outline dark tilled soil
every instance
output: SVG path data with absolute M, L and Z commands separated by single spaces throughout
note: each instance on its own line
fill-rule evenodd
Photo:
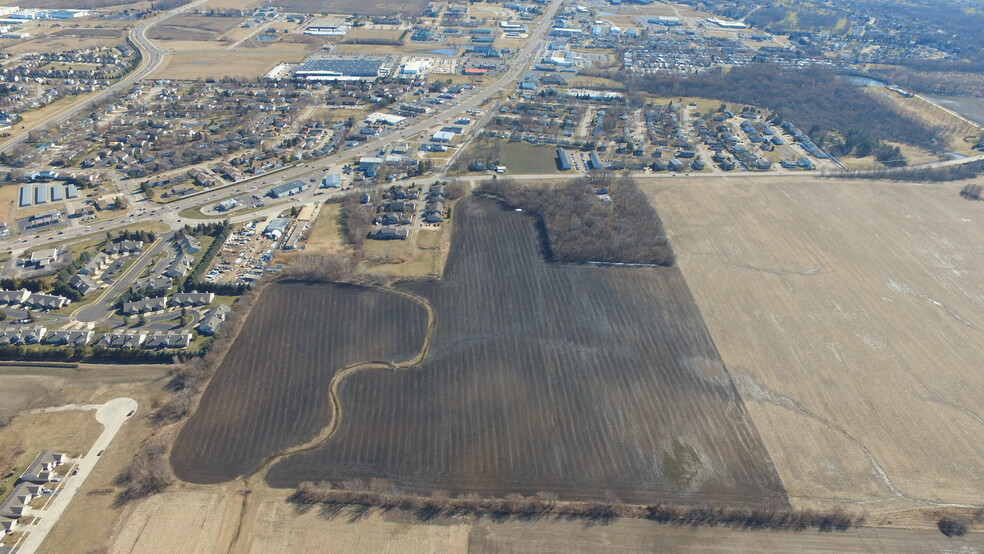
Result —
M 293 283 L 277 283 L 266 288 L 201 399 L 200 406 L 181 431 L 172 450 L 171 463 L 178 478 L 197 483 L 224 482 L 255 470 L 264 460 L 285 449 L 312 439 L 329 421 L 328 387 L 337 370 L 364 360 L 394 362 L 412 359 L 421 349 L 427 325 L 427 312 L 419 303 L 396 294 L 349 285 Z
M 429 299 L 436 310 L 437 322 L 428 357 L 419 367 L 404 371 L 367 371 L 350 376 L 341 385 L 342 422 L 336 434 L 321 448 L 289 457 L 272 467 L 266 478 L 275 487 L 294 487 L 298 482 L 385 477 L 404 491 L 495 494 L 553 492 L 563 499 L 602 499 L 614 496 L 628 502 L 713 502 L 736 505 L 786 505 L 784 489 L 694 303 L 685 280 L 677 269 L 603 268 L 545 263 L 538 252 L 533 221 L 528 216 L 504 210 L 492 200 L 468 199 L 458 203 L 456 230 L 444 281 L 408 284 L 406 288 Z

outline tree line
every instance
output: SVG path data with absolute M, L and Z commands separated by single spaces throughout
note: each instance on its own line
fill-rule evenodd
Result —
M 574 519 L 583 519 L 607 522 L 623 517 L 645 519 L 661 523 L 697 528 L 718 526 L 749 530 L 787 530 L 800 531 L 812 528 L 822 531 L 846 531 L 862 524 L 865 517 L 838 510 L 827 512 L 781 508 L 737 508 L 718 506 L 683 506 L 658 503 L 647 505 L 628 505 L 615 498 L 602 501 L 559 501 L 555 494 L 543 492 L 530 496 L 511 494 L 501 498 L 485 498 L 475 494 L 466 494 L 453 497 L 439 491 L 428 497 L 403 493 L 386 479 L 374 478 L 367 483 L 360 479 L 346 480 L 339 489 L 328 483 L 301 482 L 289 500 L 298 505 L 326 505 L 407 510 L 424 520 L 442 516 L 488 516 L 498 519 L 513 517 L 533 519 L 549 515 Z
M 892 168 L 858 171 L 845 171 L 829 173 L 824 176 L 838 178 L 889 180 L 903 182 L 946 182 L 970 179 L 984 173 L 984 161 L 975 161 L 962 164 L 945 166 L 931 167 Z
M 571 263 L 602 262 L 647 264 L 670 266 L 675 262 L 675 257 L 659 216 L 637 184 L 627 175 L 614 182 L 610 173 L 599 173 L 575 181 L 558 185 L 522 185 L 507 179 L 497 179 L 484 183 L 478 188 L 477 193 L 498 198 L 510 206 L 534 213 L 538 217 L 546 232 L 544 253 L 547 260 Z

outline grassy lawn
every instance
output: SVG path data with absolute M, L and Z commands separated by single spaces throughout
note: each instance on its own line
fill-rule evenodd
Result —
M 556 162 L 556 148 L 550 146 L 534 145 L 524 142 L 502 142 L 500 160 L 506 165 L 508 173 L 519 174 L 534 174 L 559 173 Z
M 317 248 L 331 250 L 337 249 L 345 245 L 345 239 L 343 235 L 340 222 L 341 204 L 324 204 L 321 209 L 317 219 L 314 225 L 310 231 L 307 238 L 307 248 Z

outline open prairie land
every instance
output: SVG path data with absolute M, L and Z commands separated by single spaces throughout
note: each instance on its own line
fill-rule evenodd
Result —
M 715 502 L 739 505 L 785 505 L 784 492 L 728 374 L 717 353 L 678 269 L 604 268 L 547 264 L 541 258 L 533 218 L 505 209 L 490 199 L 466 199 L 456 205 L 456 230 L 443 280 L 406 284 L 401 287 L 428 300 L 437 314 L 427 359 L 419 366 L 402 372 L 367 370 L 350 376 L 340 386 L 341 422 L 338 431 L 320 448 L 291 456 L 271 468 L 266 479 L 275 487 L 291 487 L 302 481 L 386 477 L 404 491 L 494 494 L 553 492 L 563 499 L 600 499 L 612 494 L 627 502 Z
M 394 293 L 348 285 L 292 283 L 277 283 L 266 288 L 203 395 L 199 407 L 180 432 L 170 459 L 179 479 L 200 483 L 218 483 L 254 471 L 264 460 L 286 448 L 307 442 L 330 422 L 329 385 L 336 372 L 356 362 L 375 360 L 398 361 L 410 359 L 420 351 L 427 328 L 426 310 L 412 299 Z
M 870 513 L 907 507 L 980 503 L 984 482 L 984 449 L 980 440 L 984 427 L 984 340 L 984 205 L 960 199 L 958 184 L 922 185 L 790 177 L 756 181 L 740 178 L 688 179 L 684 185 L 648 185 L 700 310 L 795 507 L 859 506 Z

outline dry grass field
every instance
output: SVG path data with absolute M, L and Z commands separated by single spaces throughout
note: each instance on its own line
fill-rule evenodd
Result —
M 285 12 L 335 14 L 386 15 L 399 13 L 409 16 L 419 16 L 426 9 L 429 0 L 411 0 L 405 1 L 389 0 L 274 0 L 268 4 L 277 7 Z
M 385 477 L 405 491 L 426 495 L 436 490 L 497 496 L 551 492 L 563 499 L 602 499 L 609 493 L 633 504 L 659 501 L 728 503 L 741 506 L 786 504 L 782 488 L 697 312 L 685 283 L 676 268 L 647 269 L 609 268 L 547 264 L 539 251 L 532 218 L 505 209 L 493 200 L 468 198 L 456 204 L 456 228 L 443 281 L 420 281 L 400 287 L 430 301 L 437 321 L 425 363 L 406 371 L 364 371 L 343 380 L 338 395 L 343 416 L 337 432 L 320 448 L 290 456 L 267 472 L 270 485 L 291 488 L 300 482 Z
M 372 552 L 377 554 L 495 552 L 553 553 L 588 552 L 764 552 L 930 552 L 953 551 L 974 552 L 984 549 L 984 535 L 975 532 L 958 539 L 948 539 L 934 529 L 911 530 L 882 528 L 860 528 L 841 533 L 752 531 L 660 525 L 646 520 L 624 519 L 601 525 L 548 517 L 532 521 L 509 519 L 501 521 L 442 518 L 422 523 L 399 511 L 322 510 L 315 508 L 300 510 L 284 501 L 285 492 L 254 486 L 245 507 L 237 486 L 223 486 L 195 487 L 184 486 L 145 500 L 124 514 L 106 547 L 111 553 L 154 554 L 161 552 L 248 552 L 253 553 L 326 551 L 357 554 Z
M 103 543 L 123 510 L 114 506 L 115 479 L 123 465 L 129 462 L 150 430 L 145 416 L 154 404 L 161 401 L 165 394 L 162 389 L 168 366 L 141 366 L 83 365 L 77 369 L 38 365 L 6 365 L 0 365 L 0 378 L 3 384 L 3 392 L 0 396 L 0 416 L 19 412 L 10 426 L 0 429 L 0 448 L 19 443 L 26 451 L 17 467 L 24 467 L 39 449 L 50 448 L 65 450 L 72 454 L 86 451 L 104 428 L 94 419 L 95 411 L 68 411 L 26 415 L 25 410 L 72 404 L 100 404 L 123 395 L 138 400 L 139 406 L 136 415 L 123 426 L 76 497 L 63 514 L 41 547 L 40 552 L 60 552 L 79 551 L 79 545 L 85 545 L 85 551 L 94 549 Z
M 711 335 L 732 375 L 795 507 L 848 505 L 870 511 L 943 504 L 980 504 L 984 483 L 984 450 L 979 441 L 984 423 L 980 400 L 984 393 L 984 250 L 980 238 L 984 223 L 982 205 L 959 198 L 960 184 L 921 185 L 789 177 L 765 180 L 736 178 L 688 179 L 683 186 L 648 184 Z
M 243 18 L 238 17 L 224 17 L 189 14 L 179 14 L 168 19 L 163 24 L 153 26 L 147 36 L 155 40 L 208 41 L 212 40 L 222 34 L 239 25 Z
M 280 62 L 298 63 L 307 56 L 307 45 L 297 44 L 295 48 L 234 50 L 230 52 L 219 48 L 223 45 L 216 43 L 204 43 L 185 43 L 172 54 L 166 57 L 162 66 L 153 73 L 153 78 L 176 79 L 204 79 L 210 77 L 218 79 L 224 77 L 251 78 L 262 76 Z M 197 49 L 194 44 L 201 44 L 206 50 Z
M 203 395 L 199 407 L 180 432 L 170 458 L 176 474 L 186 481 L 217 484 L 254 471 L 265 459 L 289 447 L 298 446 L 315 437 L 330 421 L 329 385 L 335 373 L 352 364 L 371 360 L 400 361 L 413 358 L 422 346 L 427 328 L 426 310 L 411 299 L 393 293 L 349 285 L 293 283 L 277 283 L 266 288 Z
M 127 514 L 126 524 L 115 538 L 109 551 L 113 553 L 161 552 L 166 544 L 166 551 L 188 553 L 208 553 L 217 551 L 216 544 L 221 537 L 226 505 L 229 501 L 229 495 L 217 487 L 215 492 L 191 490 L 164 493 L 139 504 Z M 182 529 L 177 534 L 174 529 Z

